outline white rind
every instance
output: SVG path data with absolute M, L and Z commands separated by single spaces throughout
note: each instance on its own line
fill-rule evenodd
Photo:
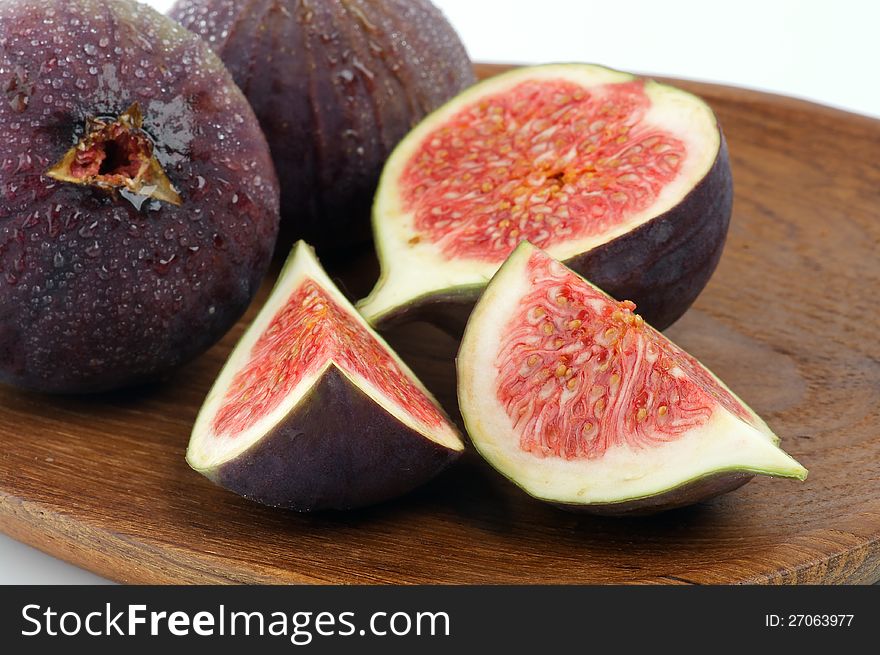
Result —
M 197 470 L 213 469 L 245 452 L 291 413 L 330 366 L 334 366 L 381 407 L 402 423 L 435 442 L 453 450 L 463 450 L 464 446 L 454 428 L 447 422 L 439 428 L 427 426 L 407 412 L 367 380 L 348 371 L 330 360 L 322 367 L 303 378 L 278 407 L 245 431 L 234 436 L 215 434 L 212 428 L 214 418 L 221 407 L 228 388 L 235 375 L 250 358 L 252 348 L 275 316 L 306 277 L 313 280 L 344 309 L 351 314 L 351 320 L 359 322 L 385 347 L 414 385 L 418 387 L 439 407 L 432 395 L 383 340 L 356 311 L 322 269 L 312 249 L 303 242 L 298 242 L 289 257 L 268 300 L 234 349 L 204 402 L 194 426 L 187 454 L 187 461 Z
M 720 406 L 716 407 L 709 421 L 674 441 L 655 447 L 635 448 L 625 445 L 612 447 L 603 456 L 593 460 L 538 457 L 521 450 L 510 419 L 494 393 L 497 373 L 495 359 L 509 319 L 523 296 L 530 291 L 525 266 L 535 247 L 523 242 L 502 267 L 479 301 L 468 323 L 458 355 L 459 405 L 474 446 L 493 466 L 535 497 L 558 503 L 591 504 L 617 503 L 654 496 L 710 475 L 735 471 L 803 479 L 807 470 L 776 445 L 778 440 L 760 418 L 752 425 Z
M 422 241 L 413 245 L 410 241 L 417 234 L 413 225 L 413 213 L 403 211 L 396 182 L 410 158 L 428 135 L 468 105 L 528 79 L 563 79 L 591 87 L 612 83 L 629 82 L 637 78 L 633 75 L 598 66 L 585 64 L 553 64 L 518 69 L 493 77 L 470 88 L 428 116 L 395 148 L 383 171 L 373 209 L 373 228 L 377 250 L 382 267 L 380 279 L 370 295 L 358 304 L 358 309 L 370 323 L 375 323 L 398 307 L 418 297 L 453 288 L 471 285 L 485 286 L 501 264 L 460 259 L 450 260 L 441 255 L 436 246 Z M 721 136 L 714 113 L 703 100 L 685 91 L 646 79 L 645 91 L 652 102 L 643 123 L 661 127 L 686 143 L 688 154 L 677 177 L 664 188 L 658 198 L 647 210 L 634 215 L 605 233 L 581 239 L 573 239 L 548 247 L 546 252 L 563 261 L 607 243 L 675 207 L 711 169 L 721 146 Z

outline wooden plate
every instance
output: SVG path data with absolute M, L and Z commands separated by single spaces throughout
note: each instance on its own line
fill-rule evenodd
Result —
M 216 487 L 187 467 L 183 454 L 197 409 L 243 325 L 237 326 L 223 342 L 164 385 L 94 398 L 51 398 L 0 390 L 0 529 L 15 538 L 110 578 L 124 582 L 533 583 L 592 583 L 873 582 L 880 579 L 880 335 L 880 122 L 800 101 L 739 89 L 680 81 L 680 85 L 705 97 L 716 111 L 729 139 L 736 187 L 734 217 L 721 265 L 692 310 L 667 332 L 708 365 L 771 424 L 788 450 L 812 471 L 806 483 L 761 478 L 722 499 L 648 519 L 598 519 L 570 514 L 545 506 L 519 492 L 471 454 L 436 481 L 404 499 L 354 514 L 303 516 L 256 506 Z M 413 325 L 394 333 L 392 340 L 429 386 L 455 413 L 453 356 L 457 345 L 427 326 Z M 373 282 L 374 264 L 367 259 L 338 273 L 352 295 L 363 294 Z M 483 76 L 499 70 L 483 66 Z

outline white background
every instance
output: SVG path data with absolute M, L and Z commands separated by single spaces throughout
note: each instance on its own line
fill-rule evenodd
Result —
M 434 0 L 460 33 L 474 61 L 520 62 L 587 61 L 638 72 L 725 83 L 797 96 L 880 118 L 880 86 L 877 69 L 880 64 L 880 2 L 865 0 L 729 0 L 725 3 L 693 0 L 628 0 L 622 3 L 611 0 Z M 63 583 L 96 582 L 101 579 L 0 535 L 0 583 Z M 157 9 L 167 9 L 174 0 L 149 0 Z

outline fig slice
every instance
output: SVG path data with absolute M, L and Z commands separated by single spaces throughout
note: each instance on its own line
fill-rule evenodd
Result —
M 708 281 L 720 257 L 732 208 L 732 184 L 726 144 L 713 112 L 700 98 L 670 86 L 594 65 L 558 64 L 516 69 L 473 86 L 424 119 L 395 149 L 383 170 L 374 205 L 373 228 L 382 274 L 371 294 L 357 305 L 370 323 L 381 328 L 410 319 L 425 319 L 459 335 L 470 309 L 490 278 L 521 240 L 529 240 L 591 280 L 613 297 L 633 299 L 656 328 L 664 329 L 684 313 Z
M 434 398 L 387 344 L 368 326 L 324 272 L 310 247 L 300 241 L 294 248 L 266 304 L 236 346 L 207 397 L 195 423 L 186 458 L 190 465 L 213 481 L 245 497 L 265 504 L 303 511 L 362 507 L 400 495 L 433 477 L 464 450 L 458 432 Z
M 690 504 L 737 488 L 757 474 L 804 479 L 808 471 L 777 446 L 779 441 L 764 421 L 705 367 L 642 320 L 631 301 L 618 302 L 533 245 L 523 241 L 491 281 L 468 322 L 457 359 L 459 405 L 474 446 L 489 463 L 532 496 L 564 506 L 605 514 L 649 513 Z

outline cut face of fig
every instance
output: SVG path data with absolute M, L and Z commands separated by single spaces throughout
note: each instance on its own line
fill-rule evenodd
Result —
M 374 207 L 373 226 L 382 272 L 378 285 L 358 307 L 373 325 L 390 324 L 412 316 L 426 318 L 455 316 L 457 306 L 472 304 L 493 274 L 521 240 L 528 240 L 560 259 L 615 297 L 633 299 L 657 328 L 665 328 L 683 313 L 706 284 L 720 256 L 731 212 L 732 186 L 725 142 L 711 109 L 699 98 L 672 87 L 593 65 L 568 64 L 517 69 L 473 86 L 422 121 L 396 149 L 384 168 Z
M 266 305 L 236 347 L 207 398 L 195 424 L 186 459 L 191 466 L 224 487 L 258 502 L 300 510 L 345 509 L 368 505 L 405 493 L 435 475 L 464 450 L 460 436 L 436 401 L 382 339 L 362 319 L 321 268 L 310 247 L 301 242 L 296 245 Z
M 475 446 L 492 465 L 535 498 L 606 514 L 645 513 L 686 505 L 734 489 L 756 474 L 804 479 L 807 471 L 778 447 L 778 440 L 767 425 L 711 372 L 634 314 L 632 301 L 617 302 L 536 247 L 524 242 L 501 268 L 477 304 L 467 326 L 458 359 L 460 409 Z

